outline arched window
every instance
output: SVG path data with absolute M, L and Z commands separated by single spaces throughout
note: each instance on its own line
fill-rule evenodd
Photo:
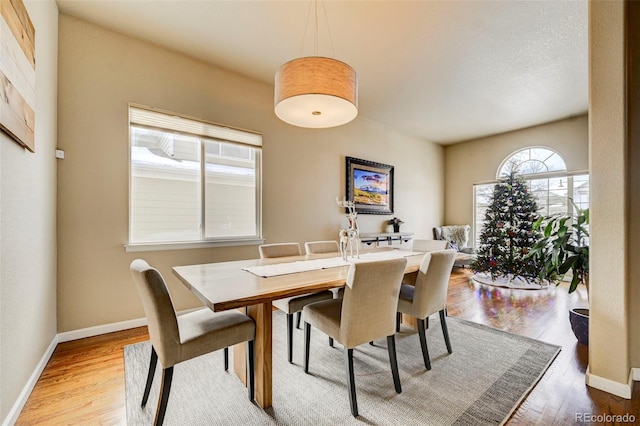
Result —
M 497 179 L 506 176 L 513 170 L 524 177 L 537 200 L 540 214 L 545 216 L 560 213 L 572 213 L 572 202 L 581 209 L 587 208 L 589 203 L 589 177 L 586 171 L 568 172 L 566 165 L 562 157 L 552 149 L 544 147 L 528 147 L 515 152 L 504 159 L 498 168 L 496 174 Z M 476 245 L 483 226 L 486 209 L 490 202 L 496 181 L 474 184 L 474 233 Z
M 566 166 L 564 161 L 559 154 L 549 148 L 537 147 L 529 147 L 516 152 L 504 160 L 498 170 L 497 179 L 508 175 L 513 170 L 522 175 L 526 175 L 559 171 L 567 171 Z

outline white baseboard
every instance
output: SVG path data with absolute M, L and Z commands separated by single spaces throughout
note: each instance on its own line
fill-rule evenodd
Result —
M 627 399 L 631 399 L 633 385 L 636 375 L 636 370 L 640 370 L 635 368 L 630 371 L 628 383 L 621 383 L 602 377 L 590 373 L 589 368 L 587 368 L 586 375 L 586 384 L 589 386 L 612 394 Z
M 632 373 L 633 381 L 640 381 L 640 368 L 632 368 Z
M 12 407 L 7 416 L 2 423 L 2 426 L 14 425 L 16 422 L 31 393 L 40 377 L 59 342 L 58 335 L 55 335 L 27 382 Z
M 147 325 L 147 321 L 146 318 L 140 318 L 136 319 L 130 320 L 120 322 L 91 327 L 59 333 L 58 338 L 60 343 L 81 339 L 83 338 L 96 336 L 109 333 Z
M 146 317 L 141 318 L 114 323 L 74 330 L 66 332 L 58 333 L 58 342 L 61 343 L 80 339 L 88 337 L 92 337 L 118 331 L 120 331 L 148 325 Z M 206 309 L 199 307 L 176 312 L 180 315 L 202 309 Z

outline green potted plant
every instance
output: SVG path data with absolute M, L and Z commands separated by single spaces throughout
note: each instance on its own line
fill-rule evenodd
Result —
M 588 295 L 589 277 L 589 234 L 588 230 L 589 218 L 589 209 L 579 209 L 572 201 L 575 215 L 561 214 L 539 218 L 534 224 L 533 229 L 541 232 L 541 237 L 535 244 L 527 256 L 535 259 L 540 265 L 539 279 L 560 283 L 566 274 L 571 270 L 572 276 L 569 288 L 569 293 L 575 292 L 579 284 L 584 284 Z M 588 344 L 588 308 L 575 308 L 570 310 L 570 319 L 573 331 L 580 343 Z

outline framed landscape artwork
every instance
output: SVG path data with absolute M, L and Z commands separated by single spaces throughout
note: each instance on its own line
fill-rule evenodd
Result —
M 374 162 L 350 157 L 346 157 L 346 186 L 347 200 L 355 202 L 355 208 L 357 213 L 370 214 L 393 214 L 393 189 L 394 167 L 389 165 Z
M 0 0 L 0 129 L 21 145 L 35 153 L 35 58 L 35 29 L 22 0 Z

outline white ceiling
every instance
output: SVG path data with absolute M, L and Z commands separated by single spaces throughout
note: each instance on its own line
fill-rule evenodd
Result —
M 130 35 L 159 44 L 270 84 L 278 67 L 289 59 L 316 54 L 342 60 L 356 69 L 359 81 L 359 114 L 416 137 L 443 144 L 447 144 L 526 127 L 586 113 L 588 105 L 588 32 L 587 1 L 324 1 L 327 21 L 319 3 L 317 53 L 313 43 L 314 30 L 313 11 L 308 26 L 307 18 L 311 3 L 307 0 L 297 1 L 132 0 L 126 1 L 84 0 L 56 0 L 61 11 Z

